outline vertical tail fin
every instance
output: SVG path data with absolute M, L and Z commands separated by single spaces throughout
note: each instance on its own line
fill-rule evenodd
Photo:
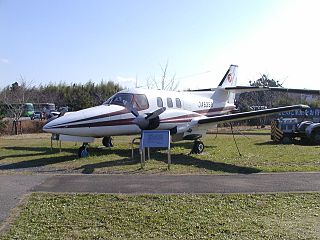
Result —
M 228 69 L 218 86 L 215 90 L 214 95 L 213 93 L 212 99 L 217 102 L 225 102 L 230 104 L 234 104 L 235 94 L 236 93 L 232 93 L 229 91 L 224 90 L 225 87 L 236 86 L 237 82 L 237 74 L 238 66 L 236 65 L 230 65 L 229 69 Z
M 236 65 L 230 65 L 229 69 L 228 69 L 223 78 L 219 84 L 218 87 L 236 86 L 237 80 L 237 74 L 238 66 Z

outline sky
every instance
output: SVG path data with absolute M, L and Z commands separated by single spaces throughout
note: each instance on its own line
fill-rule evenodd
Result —
M 118 82 L 124 87 L 146 87 L 147 79 L 160 79 L 163 67 L 168 63 L 168 78 L 175 77 L 179 90 L 213 87 L 217 86 L 230 64 L 239 65 L 238 76 L 238 85 L 248 85 L 249 81 L 257 80 L 263 74 L 282 83 L 284 87 L 295 88 L 320 89 L 320 79 L 317 73 L 320 51 L 320 13 L 320 1 L 315 0 L 151 0 L 44 0 L 0 0 L 0 89 L 22 79 L 31 85 L 46 85 L 52 83 L 85 83 L 90 80 L 97 83 L 110 80 Z

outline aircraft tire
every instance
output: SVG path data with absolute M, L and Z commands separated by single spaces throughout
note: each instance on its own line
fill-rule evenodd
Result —
M 113 137 L 107 136 L 102 139 L 102 144 L 106 147 L 113 147 L 112 138 Z
M 311 137 L 313 144 L 319 145 L 320 143 L 320 132 L 318 131 L 316 132 L 314 132 L 311 136 Z
M 196 141 L 195 140 L 194 145 L 192 149 L 191 153 L 196 154 L 201 154 L 203 152 L 204 148 L 204 143 L 201 141 Z

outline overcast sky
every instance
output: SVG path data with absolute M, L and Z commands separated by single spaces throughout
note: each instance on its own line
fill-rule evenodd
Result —
M 320 1 L 316 0 L 192 0 L 86 0 L 0 0 L 0 88 L 19 80 L 21 76 L 27 81 L 35 85 L 61 82 L 72 83 L 84 83 L 91 79 L 95 82 L 114 80 L 128 87 L 133 86 L 137 77 L 139 86 L 143 86 L 148 77 L 161 77 L 161 67 L 168 61 L 169 76 L 175 76 L 179 84 L 179 89 L 216 87 L 230 64 L 239 64 L 238 85 L 247 85 L 249 81 L 258 79 L 261 74 L 267 74 L 272 78 L 284 83 L 284 87 L 320 89 L 320 80 L 317 72 L 320 53 L 320 13 Z

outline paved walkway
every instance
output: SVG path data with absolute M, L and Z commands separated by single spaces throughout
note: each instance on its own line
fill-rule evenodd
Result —
M 0 175 L 0 223 L 8 216 L 10 209 L 16 206 L 27 192 L 77 192 L 100 193 L 115 193 L 138 194 L 149 193 L 153 194 L 196 193 L 258 193 L 281 192 L 320 192 L 320 172 L 318 173 L 286 173 L 264 174 L 250 174 L 246 175 L 242 174 L 224 175 L 66 175 Z
M 0 224 L 8 215 L 9 211 L 19 203 L 25 194 L 29 192 L 33 187 L 42 183 L 46 179 L 51 176 L 47 175 L 0 175 Z
M 160 194 L 189 193 L 253 193 L 276 192 L 307 192 L 320 191 L 320 173 L 278 173 L 276 174 L 255 174 L 245 175 L 241 174 L 225 175 L 63 175 L 50 177 L 44 182 L 32 189 L 33 191 L 56 192 L 78 192 L 101 193 L 116 193 L 139 194 L 145 193 Z

